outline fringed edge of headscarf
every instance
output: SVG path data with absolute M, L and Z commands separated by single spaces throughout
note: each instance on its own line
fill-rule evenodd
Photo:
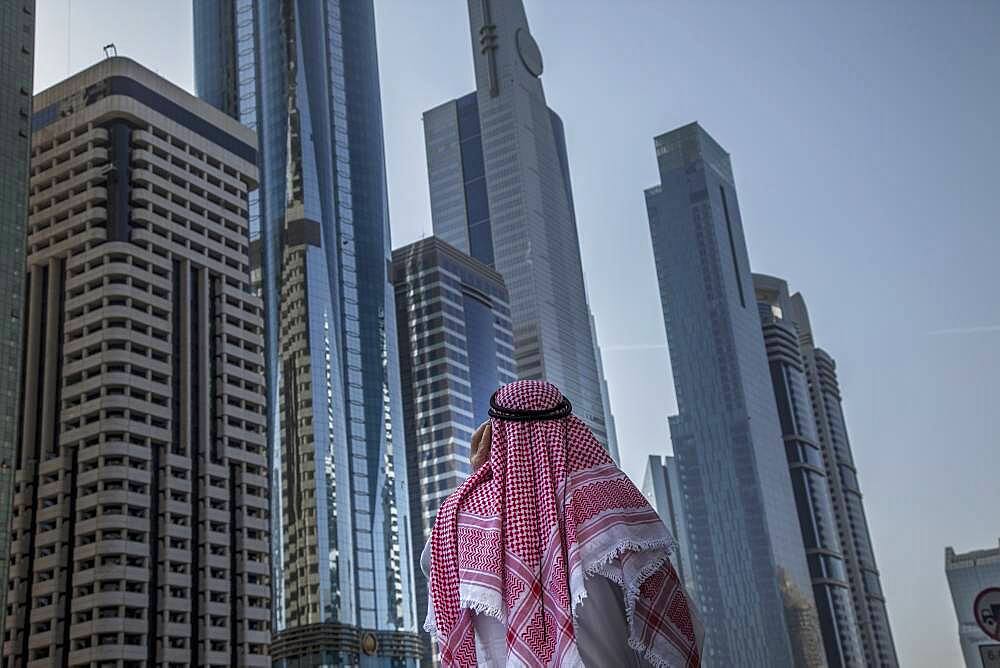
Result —
M 671 656 L 665 656 L 656 652 L 652 646 L 643 642 L 636 634 L 633 618 L 641 587 L 650 577 L 670 561 L 668 555 L 663 555 L 644 567 L 625 590 L 626 621 L 629 634 L 628 641 L 629 646 L 640 653 L 642 657 L 656 668 L 674 668 L 681 665 L 688 666 L 688 659 L 678 652 Z M 696 645 L 700 645 L 697 619 L 693 607 L 690 611 L 692 618 L 692 622 L 695 626 Z M 688 599 L 689 607 L 692 602 Z
M 656 668 L 672 668 L 666 658 L 654 652 L 652 647 L 643 642 L 636 632 L 634 621 L 635 610 L 641 587 L 647 579 L 669 562 L 669 552 L 657 558 L 649 564 L 647 564 L 631 582 L 623 585 L 625 601 L 625 609 L 628 632 L 628 643 L 631 648 L 640 653 L 642 657 Z
M 468 609 L 475 613 L 490 616 L 502 624 L 506 624 L 506 618 L 501 609 L 492 601 L 492 597 L 479 596 L 471 592 L 467 592 L 461 596 L 459 603 L 459 610 Z M 439 641 L 443 640 L 439 634 L 432 606 L 423 622 L 423 630 Z
M 463 596 L 460 600 L 459 609 L 468 609 L 478 614 L 482 614 L 493 618 L 502 624 L 506 624 L 506 617 L 500 608 L 493 603 L 485 600 L 479 597 L 469 596 Z
M 622 540 L 611 550 L 589 564 L 584 570 L 584 577 L 599 575 L 607 578 L 622 587 L 625 606 L 626 620 L 629 636 L 627 640 L 629 646 L 636 651 L 655 668 L 673 668 L 673 664 L 642 642 L 635 632 L 634 619 L 636 604 L 642 585 L 668 562 L 676 546 L 676 541 L 669 537 L 644 541 Z M 624 582 L 622 576 L 608 568 L 618 558 L 628 552 L 646 552 L 655 550 L 662 553 L 648 564 L 629 582 Z M 581 587 L 579 591 L 573 592 L 572 613 L 575 619 L 579 605 L 587 598 L 586 587 Z
M 622 587 L 627 589 L 627 585 L 619 574 L 608 568 L 613 562 L 627 552 L 637 552 L 660 551 L 664 553 L 657 560 L 659 566 L 672 555 L 676 545 L 675 539 L 669 537 L 638 541 L 624 539 L 618 542 L 613 549 L 608 551 L 583 568 L 584 578 L 596 575 L 603 576 Z M 575 617 L 577 607 L 588 597 L 585 587 L 579 587 L 579 591 L 573 592 L 572 611 Z M 647 574 L 640 573 L 639 587 L 656 569 Z
M 459 610 L 468 609 L 478 614 L 483 614 L 494 618 L 504 625 L 506 623 L 506 619 L 501 610 L 494 604 L 482 598 L 466 594 L 460 599 L 459 606 Z M 436 621 L 432 607 L 430 607 L 422 628 L 427 633 L 437 642 L 439 647 L 443 647 L 446 642 L 446 640 L 437 628 Z
M 467 610 L 496 619 L 501 624 L 506 625 L 507 619 L 502 595 L 495 589 L 480 585 L 468 583 L 459 583 L 459 610 Z

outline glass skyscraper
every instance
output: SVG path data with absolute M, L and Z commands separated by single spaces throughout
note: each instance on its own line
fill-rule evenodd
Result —
M 508 294 L 501 276 L 494 270 L 433 236 L 393 251 L 393 279 L 395 287 L 408 467 L 414 564 L 419 563 L 419 556 L 431 532 L 439 505 L 470 473 L 470 442 L 476 427 L 487 419 L 491 394 L 500 386 L 516 380 Z M 415 576 L 418 614 L 421 622 L 427 614 L 427 583 L 419 569 Z
M 794 323 L 803 370 L 808 383 L 809 400 L 815 419 L 817 439 L 829 487 L 829 495 L 846 574 L 840 574 L 832 550 L 819 550 L 824 556 L 822 565 L 811 556 L 810 565 L 815 583 L 819 577 L 837 586 L 847 577 L 865 664 L 893 668 L 899 665 L 868 525 L 842 407 L 835 361 L 827 352 L 815 345 L 807 308 L 801 293 L 789 294 L 783 280 L 766 277 L 755 277 L 755 285 L 760 284 L 758 299 L 764 297 L 761 314 L 770 316 L 765 322 L 765 331 L 770 329 L 776 336 L 781 320 Z M 835 594 L 830 601 L 835 611 L 841 609 L 840 594 Z M 824 502 L 818 494 L 810 494 L 810 502 L 815 506 Z M 825 602 L 817 589 L 817 598 L 822 620 Z M 801 515 L 802 489 L 796 483 L 796 493 Z M 787 423 L 780 398 L 778 402 L 784 427 Z M 783 334 L 784 347 L 791 346 L 791 339 Z M 793 372 L 784 376 L 788 379 L 797 378 L 798 374 Z M 776 392 L 783 392 L 776 379 Z M 789 464 L 793 469 L 797 466 L 790 458 Z M 772 373 L 776 370 L 772 354 Z M 775 299 L 775 292 L 784 295 Z M 813 547 L 807 540 L 807 550 Z M 802 394 L 798 388 L 793 394 Z M 845 636 L 841 641 L 847 647 Z
M 419 653 L 410 558 L 410 528 L 393 294 L 389 275 L 391 256 L 373 3 L 368 0 L 194 0 L 196 86 L 200 96 L 259 132 L 261 188 L 251 203 L 251 228 L 259 254 L 259 283 L 265 307 L 266 359 L 272 487 L 276 490 L 272 519 L 276 635 L 270 650 L 276 665 L 412 665 Z
M 434 235 L 501 272 L 510 293 L 514 329 L 515 357 L 519 378 L 545 379 L 557 385 L 572 402 L 575 410 L 605 446 L 609 445 L 608 421 L 602 396 L 601 381 L 583 275 L 562 120 L 547 106 L 540 76 L 543 68 L 540 52 L 529 30 L 522 1 L 468 0 L 468 11 L 477 90 L 428 111 L 423 115 Z
M 25 263 L 25 235 L 27 212 L 32 107 L 35 12 L 35 0 L 6 0 L 0 3 L 0 284 L 3 288 L 0 292 L 0 586 L 0 629 L 4 628 L 7 588 L 10 511 L 14 462 L 18 436 L 23 329 Z
M 604 368 L 600 345 L 597 335 L 595 318 L 591 312 L 590 316 L 591 334 L 594 345 L 594 351 L 598 372 L 600 376 L 600 385 L 603 410 L 605 418 L 605 426 L 607 437 L 607 449 L 609 454 L 616 463 L 620 465 L 620 456 L 615 419 L 610 406 L 610 393 L 607 380 L 604 372 Z
M 785 280 L 754 273 L 753 284 L 762 325 L 769 366 L 804 545 L 810 571 L 828 665 L 832 667 L 865 666 L 865 661 L 844 558 L 831 498 L 828 463 L 820 443 L 804 359 L 799 344 L 800 328 L 796 318 L 798 310 L 794 307 Z
M 679 412 L 669 423 L 683 496 L 696 597 L 706 629 L 705 655 L 710 665 L 759 666 L 825 665 L 814 600 L 769 373 L 729 156 L 696 122 L 655 138 L 661 184 L 645 193 Z

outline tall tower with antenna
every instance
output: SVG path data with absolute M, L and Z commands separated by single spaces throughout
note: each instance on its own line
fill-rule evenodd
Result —
M 602 396 L 603 375 L 595 344 L 583 273 L 564 128 L 561 118 L 547 105 L 542 81 L 543 63 L 541 52 L 529 29 L 525 8 L 520 0 L 471 0 L 467 2 L 476 90 L 423 113 L 434 235 L 501 272 L 510 292 L 518 377 L 544 379 L 557 384 L 572 402 L 575 410 L 607 448 L 613 440 L 609 434 L 609 418 Z

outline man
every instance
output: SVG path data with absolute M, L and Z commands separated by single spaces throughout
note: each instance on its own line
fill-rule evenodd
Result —
M 500 388 L 491 400 L 490 421 L 479 428 L 473 440 L 473 474 L 442 504 L 421 564 L 429 576 L 431 603 L 425 627 L 438 642 L 444 666 L 661 666 L 693 668 L 700 664 L 700 628 L 669 558 L 674 540 L 644 497 L 616 466 L 556 387 L 542 381 L 519 381 Z

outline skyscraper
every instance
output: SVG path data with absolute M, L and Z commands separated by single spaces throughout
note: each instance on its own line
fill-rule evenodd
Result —
M 430 534 L 439 505 L 470 472 L 470 441 L 477 426 L 488 419 L 489 398 L 499 386 L 516 380 L 508 294 L 501 277 L 496 271 L 432 236 L 393 251 L 393 279 L 396 290 L 396 301 L 409 481 L 414 564 L 419 563 L 419 556 Z M 416 573 L 418 620 L 427 615 L 427 584 L 421 572 Z
M 620 465 L 620 456 L 615 419 L 610 407 L 610 394 L 608 384 L 605 375 L 601 350 L 597 335 L 595 319 L 591 311 L 589 318 L 597 368 L 599 376 L 603 413 L 605 417 L 605 426 L 607 437 L 607 450 L 614 461 Z
M 250 130 L 130 60 L 115 57 L 103 61 L 37 95 L 34 100 L 23 394 L 11 533 L 10 597 L 3 654 L 15 665 L 267 665 L 270 636 L 269 491 L 265 442 L 261 303 L 249 290 L 248 194 L 256 185 L 256 139 Z
M 642 492 L 675 538 L 676 543 L 672 557 L 673 564 L 683 582 L 693 592 L 693 583 L 688 573 L 690 556 L 687 550 L 688 538 L 684 520 L 683 501 L 676 460 L 673 456 L 649 455 L 643 481 Z
M 270 649 L 278 665 L 312 660 L 343 665 L 408 665 L 419 655 L 413 595 L 408 503 L 393 293 L 389 275 L 391 259 L 374 14 L 372 0 L 194 0 L 196 86 L 201 97 L 259 131 L 261 186 L 253 203 L 265 313 L 269 443 L 275 496 L 273 535 L 276 637 Z
M 832 502 L 828 474 L 830 465 L 820 443 L 800 341 L 800 329 L 797 319 L 799 298 L 794 305 L 786 281 L 775 277 L 754 273 L 753 284 L 762 325 L 769 366 L 804 545 L 809 566 L 828 665 L 832 667 L 861 666 L 866 664 L 851 594 L 850 585 Z
M 645 193 L 679 412 L 669 425 L 682 488 L 697 597 L 706 627 L 706 656 L 713 665 L 742 666 L 823 665 L 823 655 L 811 586 L 753 292 L 748 258 L 729 156 L 696 122 L 655 138 L 661 183 Z
M 35 0 L 0 2 L 0 284 L 3 288 L 0 292 L 0 585 L 6 585 L 8 565 L 10 506 L 15 456 L 19 427 L 20 375 L 23 341 L 24 268 L 25 228 L 27 216 L 34 52 Z M 0 630 L 4 628 L 7 588 L 0 586 Z
M 958 623 L 959 638 L 966 668 L 980 668 L 996 665 L 1000 660 L 1000 641 L 992 639 L 983 631 L 976 619 L 977 603 L 989 611 L 1000 599 L 1000 547 L 957 554 L 952 547 L 947 547 L 945 553 L 945 569 Z M 1000 615 L 993 611 L 994 624 L 1000 624 Z M 982 593 L 992 589 L 992 593 L 986 595 Z
M 545 379 L 557 385 L 573 403 L 574 409 L 606 446 L 609 440 L 607 422 L 584 282 L 562 120 L 547 106 L 541 79 L 543 58 L 530 32 L 521 0 L 468 0 L 476 91 L 423 113 L 434 235 L 501 272 L 510 293 L 514 327 L 515 356 L 519 378 Z
M 790 297 L 787 318 L 797 325 L 799 343 L 808 383 L 811 402 L 817 424 L 819 441 L 828 478 L 833 512 L 846 568 L 856 618 L 867 665 L 894 667 L 899 665 L 889 621 L 860 488 L 858 472 L 854 462 L 841 402 L 841 396 L 834 359 L 823 349 L 816 347 L 804 299 L 799 292 Z

